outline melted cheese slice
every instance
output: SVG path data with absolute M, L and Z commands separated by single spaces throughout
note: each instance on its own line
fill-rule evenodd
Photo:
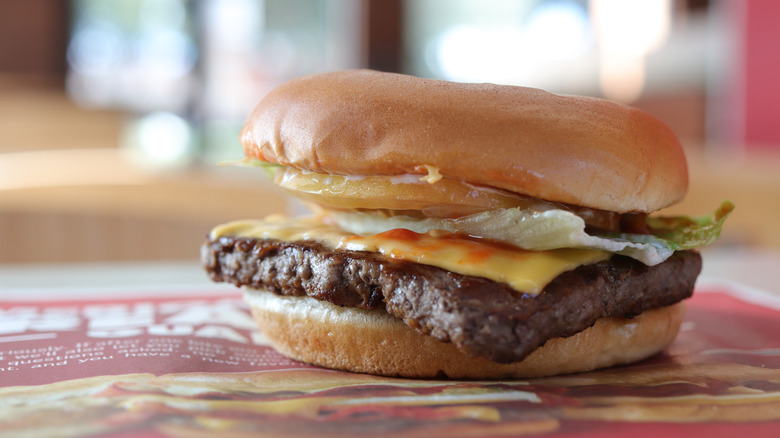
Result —
M 442 231 L 433 231 L 422 234 L 403 229 L 395 229 L 374 235 L 364 236 L 349 233 L 313 217 L 291 219 L 273 215 L 263 220 L 246 220 L 232 222 L 218 226 L 211 231 L 211 239 L 227 236 L 276 240 L 289 242 L 302 241 L 317 241 L 332 249 L 378 252 L 388 257 L 437 267 L 464 275 L 476 276 L 507 284 L 518 291 L 530 294 L 538 294 L 551 281 L 560 274 L 586 264 L 594 263 L 609 258 L 609 253 L 591 249 L 560 249 L 545 251 L 529 251 L 498 242 Z

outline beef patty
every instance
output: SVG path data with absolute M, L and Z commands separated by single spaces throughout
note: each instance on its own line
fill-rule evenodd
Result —
M 591 326 L 601 317 L 633 317 L 645 310 L 672 304 L 690 296 L 701 267 L 701 255 L 691 251 L 678 252 L 661 264 L 651 267 L 626 257 L 614 256 L 609 260 L 581 267 L 558 276 L 538 295 L 519 293 L 505 284 L 482 278 L 462 275 L 431 266 L 387 258 L 377 253 L 347 250 L 331 250 L 316 242 L 286 242 L 230 237 L 206 241 L 202 247 L 202 261 L 212 280 L 256 288 L 262 288 L 277 294 L 295 296 L 309 296 L 339 305 L 373 309 L 382 308 L 421 333 L 455 345 L 466 354 L 484 357 L 500 363 L 519 361 L 552 338 L 571 336 Z

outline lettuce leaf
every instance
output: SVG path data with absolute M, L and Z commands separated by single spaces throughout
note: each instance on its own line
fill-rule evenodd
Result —
M 334 212 L 330 215 L 343 229 L 358 234 L 376 234 L 394 228 L 404 228 L 420 233 L 436 230 L 464 233 L 476 236 L 504 241 L 528 250 L 541 251 L 562 248 L 579 248 L 596 249 L 631 257 L 651 266 L 663 262 L 677 250 L 698 248 L 710 244 L 719 236 L 723 223 L 735 206 L 726 200 L 713 215 L 701 218 L 675 217 L 661 217 L 647 218 L 652 234 L 609 233 L 592 235 L 585 232 L 585 223 L 581 218 L 568 211 L 560 210 L 537 211 L 517 209 L 500 209 L 487 211 L 456 219 L 420 219 L 402 216 L 385 217 L 361 212 Z
M 714 242 L 720 235 L 724 223 L 726 219 L 734 209 L 735 205 L 726 199 L 714 213 L 708 216 L 696 218 L 690 218 L 685 216 L 667 217 L 648 217 L 647 223 L 650 228 L 651 234 L 668 242 L 676 250 L 694 249 L 706 246 Z
M 708 216 L 693 218 L 685 216 L 666 217 L 662 216 L 646 218 L 647 224 L 650 230 L 650 234 L 631 234 L 621 233 L 600 235 L 600 237 L 614 241 L 631 243 L 622 250 L 614 252 L 634 258 L 652 266 L 661 262 L 670 256 L 674 251 L 701 248 L 714 242 L 720 235 L 724 222 L 735 207 L 733 203 L 726 199 L 714 213 Z

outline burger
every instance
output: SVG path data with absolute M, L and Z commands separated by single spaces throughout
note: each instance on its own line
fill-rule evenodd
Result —
M 202 262 L 212 280 L 242 286 L 254 318 L 275 349 L 291 358 L 329 368 L 390 376 L 471 379 L 536 377 L 584 371 L 638 361 L 660 352 L 674 340 L 684 315 L 683 300 L 691 296 L 702 262 L 696 249 L 714 240 L 733 205 L 726 202 L 713 215 L 698 219 L 648 216 L 683 199 L 688 183 L 686 159 L 678 138 L 659 120 L 636 109 L 596 98 L 561 96 L 530 88 L 489 84 L 464 84 L 356 69 L 297 78 L 274 89 L 259 103 L 242 130 L 241 139 L 246 157 L 238 164 L 263 168 L 276 185 L 304 203 L 312 214 L 236 221 L 214 227 L 201 249 Z

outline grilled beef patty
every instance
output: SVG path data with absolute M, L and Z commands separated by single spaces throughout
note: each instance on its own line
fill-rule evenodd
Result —
M 651 267 L 629 258 L 619 256 L 558 275 L 539 295 L 519 293 L 505 284 L 478 277 L 460 275 L 440 268 L 385 257 L 377 253 L 347 250 L 331 250 L 316 242 L 286 242 L 230 237 L 206 241 L 202 247 L 202 261 L 212 280 L 268 290 L 279 295 L 309 296 L 343 306 L 352 306 L 367 309 L 384 309 L 421 333 L 455 345 L 465 353 L 503 363 L 519 361 L 552 338 L 570 336 L 591 326 L 602 316 L 633 317 L 645 310 L 672 304 L 690 296 L 701 267 L 701 255 L 691 251 L 678 252 L 661 264 Z

